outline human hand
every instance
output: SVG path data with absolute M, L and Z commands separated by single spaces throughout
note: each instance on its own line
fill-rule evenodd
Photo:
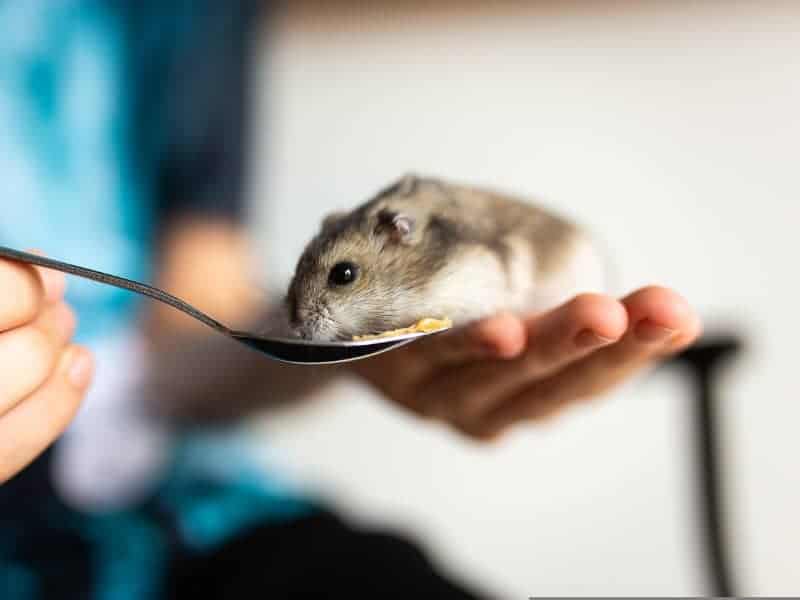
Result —
M 34 459 L 64 430 L 75 414 L 89 384 L 93 369 L 92 358 L 88 351 L 70 343 L 75 327 L 75 316 L 63 300 L 65 280 L 62 274 L 0 259 L 0 384 L 0 484 L 9 479 Z
M 597 397 L 663 357 L 687 347 L 700 335 L 701 325 L 698 317 L 685 300 L 672 290 L 655 286 L 641 289 L 620 300 L 603 295 L 583 294 L 548 312 L 523 318 L 507 314 L 500 314 L 452 331 L 433 336 L 366 360 L 353 363 L 353 369 L 393 401 L 422 416 L 443 420 L 470 437 L 490 440 L 519 422 L 542 420 L 557 414 L 572 403 Z

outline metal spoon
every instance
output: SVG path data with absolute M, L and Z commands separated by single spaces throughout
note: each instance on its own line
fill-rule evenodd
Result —
M 152 286 L 45 257 L 0 246 L 0 257 L 60 271 L 138 293 L 169 305 L 200 321 L 218 332 L 227 336 L 278 361 L 297 364 L 329 364 L 346 362 L 366 358 L 412 342 L 431 333 L 416 333 L 356 341 L 318 342 L 298 339 L 264 336 L 249 332 L 233 330 L 229 328 L 180 299 Z M 444 328 L 432 333 L 440 333 L 448 328 Z

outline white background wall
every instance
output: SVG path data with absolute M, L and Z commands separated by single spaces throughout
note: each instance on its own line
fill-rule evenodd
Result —
M 326 211 L 355 205 L 401 172 L 415 170 L 537 197 L 597 229 L 612 245 L 627 289 L 653 281 L 677 287 L 714 323 L 733 324 L 748 335 L 749 351 L 725 380 L 724 394 L 737 570 L 743 594 L 800 594 L 800 491 L 796 336 L 800 332 L 798 268 L 800 105 L 800 2 L 609 2 L 507 4 L 452 3 L 433 12 L 378 8 L 320 8 L 319 3 L 293 2 L 278 18 L 259 69 L 261 100 L 253 192 L 259 241 L 271 285 L 284 286 L 302 247 Z M 552 424 L 521 429 L 495 447 L 480 447 L 399 412 L 356 383 L 339 385 L 318 402 L 266 420 L 266 437 L 299 479 L 311 482 L 356 520 L 403 525 L 422 539 L 442 567 L 509 599 L 540 595 L 702 594 L 706 591 L 693 519 L 689 464 L 688 390 L 674 375 L 658 374 L 635 381 L 602 402 L 572 411 Z

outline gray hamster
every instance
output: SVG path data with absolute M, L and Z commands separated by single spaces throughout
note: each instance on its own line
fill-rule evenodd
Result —
M 462 186 L 438 179 L 406 175 L 354 210 L 328 216 L 299 259 L 285 300 L 293 332 L 303 338 L 318 340 L 338 340 L 405 327 L 425 317 L 450 318 L 456 325 L 501 311 L 544 310 L 579 292 L 603 290 L 606 270 L 588 234 L 572 222 L 532 204 L 483 189 Z

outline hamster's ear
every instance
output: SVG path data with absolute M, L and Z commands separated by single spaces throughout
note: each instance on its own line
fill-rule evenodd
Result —
M 416 219 L 410 215 L 385 209 L 378 213 L 378 224 L 376 228 L 376 232 L 387 232 L 390 240 L 407 245 L 412 245 L 418 242 L 420 237 Z
M 402 196 L 408 196 L 414 193 L 415 190 L 420 181 L 420 177 L 413 173 L 405 173 L 397 184 L 397 195 Z
M 325 216 L 322 222 L 321 229 L 324 230 L 328 229 L 334 225 L 340 220 L 348 214 L 344 211 L 339 211 L 332 213 Z

